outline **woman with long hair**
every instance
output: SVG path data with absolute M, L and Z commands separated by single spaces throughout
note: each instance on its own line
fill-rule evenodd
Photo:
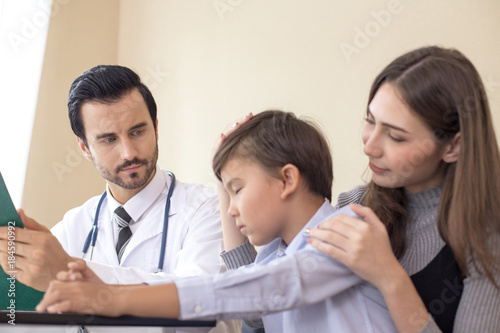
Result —
M 459 51 L 437 47 L 424 47 L 402 55 L 389 64 L 375 79 L 370 92 L 362 138 L 372 175 L 369 183 L 339 196 L 337 206 L 341 207 L 350 204 L 353 211 L 364 218 L 365 222 L 346 216 L 338 216 L 323 223 L 317 228 L 305 230 L 311 237 L 309 243 L 338 260 L 364 279 L 376 286 L 382 293 L 398 330 L 404 332 L 497 332 L 500 328 L 500 249 L 500 156 L 486 93 L 479 74 L 471 62 Z

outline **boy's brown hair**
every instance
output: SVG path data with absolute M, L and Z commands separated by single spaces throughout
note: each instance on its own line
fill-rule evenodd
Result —
M 272 174 L 287 164 L 292 164 L 297 167 L 309 190 L 331 201 L 332 192 L 333 172 L 332 159 L 327 141 L 317 126 L 310 122 L 297 118 L 293 113 L 276 110 L 268 110 L 254 116 L 226 139 L 215 156 L 213 162 L 213 169 L 216 176 L 221 180 L 221 170 L 230 158 L 241 157 L 257 163 L 266 169 Z

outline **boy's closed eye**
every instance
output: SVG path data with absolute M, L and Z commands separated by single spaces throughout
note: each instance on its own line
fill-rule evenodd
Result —
M 233 178 L 226 182 L 223 182 L 223 184 L 226 190 L 229 194 L 237 194 L 243 187 L 242 183 L 241 185 L 241 180 L 236 178 Z

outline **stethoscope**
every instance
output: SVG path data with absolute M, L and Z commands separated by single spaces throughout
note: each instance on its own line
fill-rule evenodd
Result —
M 168 171 L 167 172 L 170 176 L 172 181 L 168 191 L 165 207 L 162 236 L 161 248 L 160 255 L 157 272 L 161 272 L 163 269 L 163 265 L 165 256 L 166 244 L 168 225 L 168 216 L 170 205 L 171 198 L 175 184 L 175 176 L 172 172 Z M 91 248 L 90 260 L 92 260 L 93 252 L 96 243 L 98 231 L 98 220 L 101 206 L 103 201 L 107 195 L 107 191 L 105 191 L 101 196 L 97 206 L 93 223 L 92 227 L 87 237 L 83 247 L 83 251 L 82 258 L 87 252 L 90 246 Z

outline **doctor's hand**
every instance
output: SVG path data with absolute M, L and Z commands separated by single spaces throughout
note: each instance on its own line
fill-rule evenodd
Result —
M 91 282 L 98 284 L 105 284 L 86 264 L 85 260 L 81 259 L 75 259 L 75 261 L 68 263 L 68 271 L 62 271 L 57 274 L 57 279 L 64 282 L 77 281 Z
M 65 282 L 54 280 L 50 284 L 41 301 L 36 308 L 37 313 L 46 311 L 50 313 L 73 312 L 92 314 L 97 314 L 114 317 L 121 315 L 120 306 L 123 302 L 119 301 L 121 287 L 103 284 L 97 284 L 79 281 Z
M 24 284 L 40 291 L 45 291 L 48 287 L 50 281 L 54 279 L 59 271 L 66 270 L 68 263 L 74 259 L 66 253 L 57 239 L 52 234 L 48 228 L 38 223 L 33 219 L 25 215 L 23 210 L 19 208 L 18 212 L 21 218 L 24 228 L 15 228 L 15 270 L 8 264 L 8 232 L 7 227 L 0 227 L 0 263 L 4 271 L 17 271 L 16 279 Z
M 337 215 L 322 223 L 316 228 L 307 229 L 310 237 L 307 241 L 314 247 L 345 265 L 357 275 L 374 285 L 381 291 L 390 284 L 395 272 L 404 271 L 395 256 L 392 249 L 386 228 L 373 211 L 369 208 L 354 204 L 349 205 L 354 213 L 362 217 L 365 221 L 346 215 Z

